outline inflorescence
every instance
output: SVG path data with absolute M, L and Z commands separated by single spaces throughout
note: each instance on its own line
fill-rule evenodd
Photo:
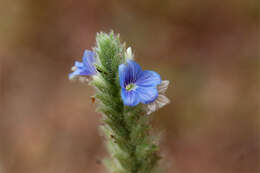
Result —
M 72 69 L 73 72 L 68 75 L 69 79 L 74 81 L 78 79 L 81 82 L 91 84 L 96 90 L 96 95 L 92 97 L 98 100 L 98 107 L 97 111 L 101 112 L 103 116 L 101 129 L 105 135 L 106 139 L 107 148 L 111 158 L 103 161 L 111 173 L 158 173 L 157 164 L 160 157 L 157 153 L 158 149 L 156 142 L 150 133 L 149 116 L 144 116 L 150 114 L 169 103 L 171 101 L 164 95 L 169 85 L 169 80 L 162 80 L 160 75 L 156 72 L 142 69 L 136 62 L 131 47 L 125 48 L 125 44 L 120 43 L 119 37 L 112 32 L 108 34 L 102 32 L 97 34 L 96 45 L 92 51 L 85 50 L 82 58 L 82 62 L 76 61 Z

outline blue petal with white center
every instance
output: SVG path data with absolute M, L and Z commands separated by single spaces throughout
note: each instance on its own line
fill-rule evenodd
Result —
M 81 75 L 90 76 L 94 75 L 98 72 L 97 71 L 94 65 L 95 61 L 95 53 L 91 51 L 87 50 L 85 50 L 83 55 L 82 62 L 76 61 L 75 60 L 75 64 L 72 69 L 73 71 L 73 72 L 69 74 L 69 79 L 73 79 L 78 76 L 83 76 Z
M 127 64 L 121 64 L 119 67 L 119 77 L 121 89 L 121 96 L 124 104 L 128 106 L 135 106 L 140 103 L 147 104 L 153 102 L 158 96 L 158 92 L 157 87 L 161 82 L 161 78 L 159 74 L 153 71 L 142 70 L 140 66 L 134 61 L 133 60 L 129 60 L 128 59 Z

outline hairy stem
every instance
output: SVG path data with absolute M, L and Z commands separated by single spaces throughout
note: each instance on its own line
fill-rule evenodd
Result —
M 101 33 L 97 34 L 95 50 L 98 61 L 97 68 L 99 72 L 94 78 L 91 84 L 95 87 L 97 92 L 95 96 L 98 101 L 98 106 L 97 110 L 103 114 L 101 129 L 106 138 L 106 144 L 110 157 L 103 162 L 111 173 L 152 173 L 157 172 L 157 164 L 159 159 L 157 146 L 151 137 L 150 130 L 149 116 L 145 115 L 144 107 L 140 103 L 138 106 L 132 107 L 125 106 L 122 101 L 120 94 L 121 88 L 119 84 L 118 73 L 118 66 L 121 64 L 126 62 L 125 53 L 125 45 L 121 43 L 118 36 L 117 36 L 112 32 L 109 34 Z

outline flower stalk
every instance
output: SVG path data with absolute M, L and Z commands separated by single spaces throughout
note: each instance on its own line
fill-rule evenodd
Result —
M 92 78 L 89 83 L 96 89 L 96 93 L 94 97 L 97 102 L 97 111 L 102 114 L 102 124 L 100 128 L 106 139 L 106 145 L 109 155 L 104 161 L 105 165 L 111 173 L 155 173 L 159 172 L 158 162 L 161 158 L 158 154 L 158 145 L 151 133 L 150 116 L 146 115 L 154 111 L 149 110 L 149 104 L 155 103 L 159 93 L 158 88 L 161 83 L 160 75 L 152 71 L 142 70 L 140 66 L 134 62 L 131 48 L 126 49 L 124 44 L 121 43 L 119 37 L 112 32 L 108 34 L 100 32 L 96 38 L 96 46 L 93 50 L 93 53 L 88 52 L 83 55 L 83 63 L 75 62 L 76 70 L 74 67 L 74 72 L 68 76 L 74 79 L 82 74 Z

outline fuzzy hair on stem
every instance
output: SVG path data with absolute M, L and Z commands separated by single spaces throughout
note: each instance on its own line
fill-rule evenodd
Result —
M 158 146 L 153 134 L 151 134 L 150 116 L 146 115 L 144 105 L 140 104 L 134 107 L 130 107 L 123 104 L 120 93 L 121 88 L 119 83 L 118 70 L 119 65 L 123 64 L 127 61 L 125 44 L 120 42 L 119 35 L 115 35 L 113 32 L 107 33 L 99 32 L 96 37 L 96 47 L 93 49 L 96 54 L 97 63 L 96 65 L 98 72 L 90 83 L 96 90 L 95 98 L 97 101 L 97 111 L 102 114 L 102 124 L 100 128 L 105 137 L 106 142 L 105 143 L 109 155 L 103 162 L 110 173 L 159 173 L 158 161 L 160 160 L 160 156 L 158 154 Z

